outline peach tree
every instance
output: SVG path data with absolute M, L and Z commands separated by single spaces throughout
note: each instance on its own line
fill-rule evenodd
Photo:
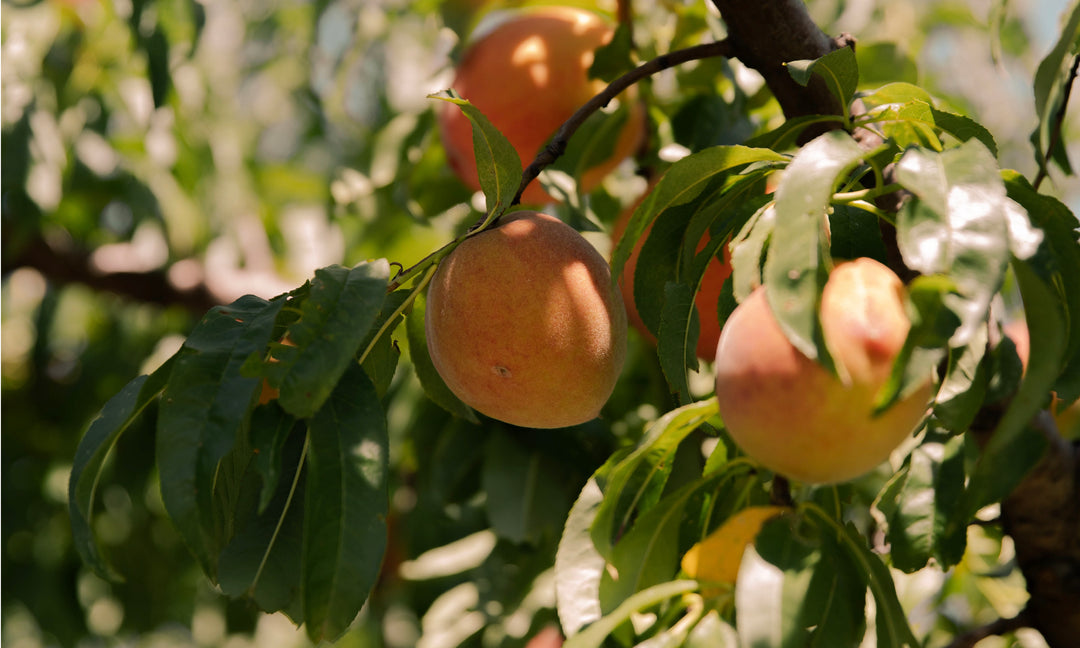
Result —
M 859 34 L 827 37 L 800 1 L 710 1 L 642 8 L 619 2 L 612 39 L 596 51 L 590 72 L 607 86 L 565 121 L 539 152 L 518 153 L 486 113 L 450 89 L 427 98 L 425 108 L 384 121 L 373 149 L 353 158 L 353 165 L 392 171 L 355 201 L 405 218 L 349 224 L 364 258 L 321 267 L 304 283 L 273 295 L 248 294 L 208 308 L 173 354 L 114 393 L 85 431 L 72 460 L 68 496 L 72 542 L 84 563 L 105 579 L 121 579 L 138 570 L 102 532 L 102 494 L 129 444 L 152 446 L 153 479 L 170 525 L 216 592 L 264 612 L 282 612 L 315 642 L 369 632 L 394 645 L 521 645 L 547 625 L 557 624 L 568 646 L 972 645 L 982 637 L 1033 628 L 1053 647 L 1070 645 L 1080 633 L 1080 443 L 1074 411 L 1080 390 L 1080 223 L 1047 179 L 1070 174 L 1065 116 L 1080 54 L 1080 6 L 1071 2 L 1053 44 L 1032 73 L 1035 114 L 1029 175 L 1002 166 L 999 141 L 976 115 L 920 85 L 913 61 L 894 45 L 858 43 Z M 463 242 L 498 227 L 534 182 L 559 199 L 544 209 L 598 240 L 649 185 L 609 255 L 613 283 L 639 243 L 632 293 L 646 335 L 631 333 L 623 374 L 597 419 L 557 430 L 527 430 L 487 417 L 460 400 L 436 370 L 425 338 L 426 289 L 438 268 Z M 836 483 L 810 483 L 770 469 L 731 440 L 713 390 L 713 362 L 696 357 L 701 318 L 694 301 L 709 262 L 728 254 L 732 270 L 714 306 L 721 325 L 760 286 L 790 345 L 828 372 L 840 372 L 820 308 L 827 279 L 840 260 L 871 257 L 902 279 L 909 328 L 874 399 L 875 415 L 884 415 L 932 378 L 932 395 L 920 420 L 889 457 L 867 472 Z M 449 173 L 432 114 L 447 103 L 470 121 L 481 196 L 472 196 Z M 632 167 L 596 190 L 581 194 L 576 179 L 614 148 L 622 124 L 644 106 L 649 128 Z M 1000 606 L 983 594 L 979 614 L 948 613 L 947 597 L 981 578 L 1023 583 L 1020 601 Z M 451 233 L 414 257 L 377 253 L 411 217 Z M 148 12 L 132 28 L 152 55 L 156 38 L 190 38 L 174 15 L 170 30 L 147 32 Z M 440 19 L 465 31 L 471 9 L 448 1 Z M 197 182 L 169 184 L 147 175 L 160 200 Z M 167 84 L 149 56 L 155 100 L 168 102 Z M 386 620 L 405 611 L 411 629 L 397 639 Z M 267 192 L 292 187 L 284 174 L 260 179 Z M 329 34 L 343 9 L 334 4 L 317 23 Z M 357 189 L 347 172 L 333 181 L 336 193 Z M 732 532 L 742 513 L 768 511 Z M 813 423 L 791 415 L 786 424 L 796 431 Z M 211 162 L 228 165 L 228 151 L 214 150 Z M 789 403 L 778 397 L 767 405 L 782 415 Z

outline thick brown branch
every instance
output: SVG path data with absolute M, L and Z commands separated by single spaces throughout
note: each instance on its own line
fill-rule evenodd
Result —
M 141 272 L 100 273 L 92 265 L 89 253 L 73 248 L 58 249 L 39 237 L 28 242 L 13 254 L 5 252 L 2 271 L 5 276 L 16 269 L 23 267 L 35 269 L 50 281 L 62 284 L 78 283 L 99 291 L 112 293 L 141 302 L 165 306 L 178 305 L 199 316 L 220 303 L 204 285 L 200 284 L 190 290 L 180 290 L 170 282 L 164 270 Z
M 840 47 L 851 44 L 848 38 L 835 40 L 826 35 L 811 19 L 802 0 L 761 0 L 753 2 L 742 0 L 712 0 L 728 28 L 728 40 L 731 44 L 732 56 L 761 74 L 788 119 L 805 115 L 842 114 L 842 108 L 823 82 L 815 77 L 807 87 L 799 85 L 790 75 L 784 64 L 798 60 L 817 59 Z M 808 139 L 835 125 L 822 124 L 804 134 Z

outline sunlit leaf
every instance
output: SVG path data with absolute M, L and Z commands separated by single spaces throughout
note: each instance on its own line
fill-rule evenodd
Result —
M 359 366 L 353 365 L 345 374 L 329 399 L 309 422 L 305 514 L 303 527 L 302 582 L 303 609 L 308 636 L 314 641 L 335 639 L 343 633 L 359 612 L 375 583 L 387 544 L 388 483 L 388 441 L 385 417 L 375 388 Z
M 1001 286 L 1009 258 L 1008 222 L 1005 210 L 1006 197 L 995 159 L 982 144 L 974 140 L 958 148 L 936 153 L 920 149 L 908 149 L 897 165 L 896 179 L 919 198 L 906 203 L 897 217 L 898 244 L 907 266 L 923 274 L 942 274 L 955 284 L 956 294 L 945 296 L 945 304 L 960 318 L 960 325 L 949 341 L 951 346 L 960 347 L 970 340 L 976 327 L 984 320 L 991 299 Z
M 601 555 L 611 557 L 614 541 L 625 532 L 635 512 L 646 510 L 658 500 L 671 468 L 671 460 L 680 442 L 695 429 L 717 413 L 716 399 L 713 398 L 689 404 L 669 412 L 652 424 L 636 448 L 612 466 L 601 486 L 604 498 L 592 527 L 592 539 Z
M 770 246 L 764 269 L 764 277 L 770 308 L 788 339 L 802 354 L 831 366 L 830 357 L 825 347 L 817 315 L 820 294 L 828 275 L 827 259 L 822 258 L 825 241 L 826 214 L 833 192 L 843 177 L 855 166 L 865 153 L 849 134 L 839 131 L 831 131 L 816 138 L 802 148 L 785 171 L 776 193 L 776 218 Z
M 635 594 L 624 601 L 615 609 L 577 634 L 571 637 L 563 644 L 563 648 L 600 648 L 604 645 L 605 639 L 617 628 L 637 613 L 649 609 L 658 604 L 683 594 L 694 591 L 697 587 L 696 581 L 674 580 L 659 584 Z
M 522 162 L 516 150 L 499 130 L 495 128 L 482 112 L 466 100 L 452 96 L 435 95 L 436 98 L 456 104 L 462 111 L 472 124 L 473 144 L 479 183 L 486 199 L 487 209 L 493 213 L 499 213 L 509 207 L 519 187 L 522 176 Z
M 1080 54 L 1080 3 L 1074 2 L 1057 41 L 1039 65 L 1034 78 L 1035 106 L 1038 124 L 1032 135 L 1031 140 L 1035 146 L 1036 162 L 1042 170 L 1046 168 L 1048 154 L 1052 154 L 1050 158 L 1066 173 L 1071 174 L 1072 170 L 1066 154 L 1066 147 L 1060 143 L 1052 150 L 1056 134 L 1062 126 L 1058 116 L 1069 96 L 1070 87 L 1074 79 L 1076 59 Z
M 585 627 L 601 618 L 600 585 L 606 562 L 594 546 L 590 531 L 604 495 L 594 479 L 589 479 L 567 517 L 555 558 L 555 576 L 556 602 L 560 623 L 567 636 L 572 637 Z
M 848 109 L 859 81 L 859 71 L 853 47 L 840 47 L 817 59 L 793 61 L 786 63 L 789 72 L 794 80 L 804 86 L 808 85 L 812 76 L 817 75 L 822 79 L 843 110 L 844 115 L 848 115 Z
M 816 567 L 820 560 L 820 552 L 795 536 L 787 522 L 779 521 L 765 525 L 754 544 L 746 547 L 735 584 L 736 626 L 741 645 L 751 647 L 790 647 L 807 645 L 809 637 L 808 629 L 802 625 L 803 609 L 810 604 L 808 593 Z

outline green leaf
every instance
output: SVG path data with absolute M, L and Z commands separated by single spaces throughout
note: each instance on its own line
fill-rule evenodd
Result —
M 110 580 L 123 580 L 104 556 L 92 529 L 95 501 L 105 462 L 121 435 L 135 427 L 163 391 L 174 361 L 170 359 L 150 375 L 137 377 L 106 402 L 99 415 L 93 421 L 80 441 L 75 453 L 69 479 L 68 502 L 72 533 L 72 541 L 82 560 L 99 575 Z
M 359 366 L 352 364 L 324 405 L 308 423 L 307 477 L 302 557 L 302 597 L 307 634 L 313 641 L 334 640 L 344 632 L 359 612 L 375 583 L 387 543 L 388 483 L 388 437 L 385 417 L 375 388 Z
M 1061 124 L 1057 116 L 1067 102 L 1073 78 L 1073 69 L 1080 54 L 1080 2 L 1074 1 L 1057 42 L 1038 66 L 1034 79 L 1035 106 L 1038 124 L 1031 137 L 1035 149 L 1036 161 L 1041 171 L 1045 171 L 1048 155 L 1056 137 L 1060 137 Z M 1052 158 L 1066 174 L 1073 173 L 1064 146 L 1059 143 L 1055 148 Z
M 481 477 L 489 520 L 493 529 L 500 537 L 515 543 L 538 543 L 551 531 L 560 528 L 569 504 L 563 492 L 557 468 L 552 459 L 536 449 L 530 449 L 515 439 L 506 429 L 498 428 L 488 437 L 485 448 L 485 459 Z
M 887 252 L 882 238 L 878 219 L 875 214 L 851 205 L 839 204 L 834 206 L 829 216 L 830 240 L 830 256 L 835 259 L 853 259 L 861 257 L 869 257 L 887 264 Z
M 1004 171 L 1003 175 L 1009 197 L 1026 209 L 1035 226 L 1044 233 L 1040 247 L 1030 261 L 1032 268 L 1038 272 L 1046 285 L 1053 289 L 1056 302 L 1068 326 L 1064 351 L 1047 348 L 1047 352 L 1062 356 L 1063 366 L 1061 374 L 1053 388 L 1064 402 L 1071 402 L 1080 396 L 1080 221 L 1065 205 L 1055 198 L 1037 193 L 1020 174 L 1014 171 Z
M 819 75 L 841 107 L 846 118 L 849 113 L 849 108 L 859 81 L 859 70 L 854 49 L 850 47 L 841 47 L 817 59 L 792 61 L 785 64 L 792 78 L 802 86 L 807 86 L 814 75 Z
M 873 595 L 876 605 L 876 634 L 878 648 L 897 647 L 908 647 L 915 648 L 921 645 L 914 636 L 908 623 L 905 612 L 898 599 L 892 575 L 879 556 L 870 550 L 865 540 L 855 529 L 851 522 L 837 532 L 836 541 L 843 549 L 852 565 L 853 571 L 860 574 Z M 836 523 L 830 523 L 835 527 Z
M 235 533 L 218 558 L 218 583 L 224 593 L 230 596 L 249 596 L 265 612 L 284 610 L 298 622 L 303 619 L 299 600 L 304 509 L 304 489 L 300 468 L 303 461 L 303 435 L 292 435 L 279 451 L 276 458 L 281 476 L 265 506 L 239 508 L 234 522 Z M 242 490 L 252 492 L 259 488 L 259 472 L 251 471 L 246 473 Z
M 426 298 L 422 293 L 414 301 L 406 318 L 406 329 L 410 358 L 418 379 L 427 397 L 440 407 L 451 414 L 474 423 L 478 422 L 475 412 L 461 401 L 448 387 L 433 365 L 427 346 L 425 327 Z
M 987 330 L 983 326 L 976 333 L 969 344 L 957 349 L 950 349 L 947 367 L 945 375 L 935 397 L 934 416 L 938 423 L 950 431 L 958 434 L 966 431 L 974 420 L 984 401 L 988 385 L 987 364 L 984 360 L 987 347 Z
M 617 608 L 579 633 L 571 637 L 563 644 L 563 648 L 601 648 L 605 643 L 605 639 L 617 628 L 636 614 L 677 596 L 696 590 L 698 586 L 697 581 L 675 580 L 659 584 L 637 593 L 623 601 Z
M 703 494 L 713 494 L 735 473 L 731 470 L 719 470 L 685 485 L 664 497 L 655 505 L 639 516 L 627 533 L 618 540 L 611 553 L 610 566 L 604 573 L 601 581 L 600 596 L 602 608 L 609 609 L 615 607 L 604 603 L 617 604 L 638 592 L 673 578 L 678 571 L 680 556 L 680 531 L 687 518 L 694 518 L 692 501 Z
M 692 629 L 684 645 L 685 648 L 738 648 L 738 638 L 734 629 L 722 619 L 716 610 L 710 610 Z
M 897 488 L 890 493 L 891 497 L 878 505 L 888 520 L 888 536 L 891 546 L 890 556 L 895 567 L 907 573 L 912 573 L 926 566 L 931 557 L 938 558 L 943 569 L 955 564 L 963 553 L 967 538 L 962 532 L 946 535 L 947 521 L 951 518 L 964 486 L 964 440 L 962 436 L 948 438 L 933 434 L 912 451 Z
M 260 497 L 259 512 L 263 512 L 277 489 L 282 473 L 282 453 L 286 441 L 297 424 L 297 420 L 286 413 L 272 400 L 268 405 L 257 407 L 252 413 L 250 427 L 250 443 L 255 456 L 254 467 L 262 482 L 262 489 Z
M 665 288 L 665 296 L 658 335 L 657 352 L 661 366 L 671 391 L 676 394 L 680 403 L 686 403 L 691 400 L 687 375 L 687 367 L 697 367 L 696 349 L 699 326 L 692 288 L 681 283 L 668 282 Z
M 412 288 L 397 290 L 387 295 L 378 315 L 370 328 L 367 336 L 360 345 L 363 368 L 376 387 L 380 397 L 385 397 L 394 377 L 400 355 L 400 350 L 392 336 L 393 331 L 403 320 L 402 309 L 412 293 Z
M 227 455 L 246 426 L 252 405 L 261 385 L 261 378 L 243 375 L 241 368 L 249 357 L 262 353 L 272 337 L 276 317 L 285 303 L 284 298 L 269 302 L 249 294 L 227 306 L 215 307 L 200 321 L 176 355 L 174 366 L 163 395 L 158 417 L 156 453 L 163 501 L 171 519 L 187 545 L 210 577 L 214 578 L 218 554 L 225 539 L 220 537 L 213 496 L 215 477 L 219 462 Z
M 605 570 L 606 561 L 597 550 L 589 533 L 604 495 L 593 477 L 586 483 L 568 515 L 555 557 L 555 575 L 556 605 L 560 623 L 567 636 L 572 637 L 584 628 L 602 617 L 600 598 L 600 583 Z
M 279 403 L 289 413 L 299 418 L 308 418 L 318 411 L 350 364 L 354 363 L 361 342 L 366 338 L 380 311 L 385 298 L 389 272 L 389 262 L 382 260 L 364 263 L 350 269 L 339 266 L 330 266 L 316 271 L 308 296 L 300 305 L 300 317 L 288 326 L 287 334 L 292 345 L 278 345 L 272 354 L 276 362 L 267 362 L 263 370 L 271 385 L 280 389 Z
M 741 146 L 718 146 L 703 150 L 679 160 L 668 169 L 646 199 L 637 208 L 628 223 L 625 231 L 612 253 L 612 276 L 618 278 L 633 248 L 648 226 L 663 212 L 674 207 L 688 203 L 696 198 L 719 176 L 737 167 L 761 161 L 780 163 L 786 161 L 786 157 L 769 149 Z
M 1001 287 L 1010 254 L 1005 190 L 994 158 L 982 143 L 973 140 L 961 146 L 939 153 L 910 148 L 897 163 L 896 180 L 918 197 L 904 205 L 897 217 L 897 239 L 906 265 L 925 275 L 942 274 L 955 285 L 955 294 L 945 296 L 945 304 L 960 320 L 960 325 L 949 341 L 951 347 L 965 346 L 984 319 L 991 300 Z
M 969 476 L 969 482 L 952 524 L 962 525 L 982 507 L 1001 500 L 1011 492 L 1038 460 L 1045 449 L 1045 437 L 1028 426 L 1034 415 L 1045 405 L 1050 388 L 1060 371 L 1062 359 L 1060 352 L 1065 342 L 1065 326 L 1052 290 L 1026 262 L 1014 260 L 1013 266 L 1024 302 L 1030 342 L 1030 359 L 1023 381 L 985 446 Z
M 830 356 L 825 346 L 817 315 L 820 294 L 828 275 L 827 259 L 823 259 L 825 242 L 826 213 L 833 193 L 838 184 L 865 154 L 852 137 L 843 131 L 831 131 L 807 143 L 789 165 L 782 178 L 776 193 L 776 220 L 764 269 L 764 277 L 769 305 L 786 336 L 797 349 L 809 358 L 817 359 L 827 366 L 832 366 Z
M 794 535 L 787 520 L 774 520 L 763 525 L 754 544 L 746 546 L 735 585 L 736 626 L 741 645 L 750 648 L 799 647 L 807 645 L 810 634 L 802 624 L 806 606 L 812 604 L 808 594 L 820 557 L 820 552 Z
M 635 512 L 643 512 L 656 503 L 665 484 L 671 468 L 671 460 L 681 441 L 695 429 L 717 413 L 715 397 L 689 404 L 669 412 L 653 423 L 635 449 L 624 457 L 619 458 L 610 469 L 601 485 L 604 497 L 591 531 L 594 544 L 601 555 L 611 558 L 614 541 L 626 531 Z
M 915 61 L 911 58 L 908 49 L 891 42 L 864 43 L 860 41 L 855 51 L 858 67 L 860 84 L 864 86 L 880 83 L 893 81 L 915 83 L 918 79 L 918 69 Z
M 481 111 L 466 100 L 452 96 L 435 95 L 436 98 L 456 104 L 463 112 L 472 124 L 474 153 L 480 186 L 485 196 L 488 212 L 497 215 L 509 207 L 519 187 L 523 172 L 523 164 L 518 153 L 502 133 L 496 129 Z
M 734 299 L 738 302 L 745 300 L 755 289 L 765 283 L 762 274 L 762 260 L 765 256 L 767 244 L 774 230 L 777 212 L 773 204 L 768 204 L 753 215 L 733 239 L 731 244 L 732 272 L 731 282 Z

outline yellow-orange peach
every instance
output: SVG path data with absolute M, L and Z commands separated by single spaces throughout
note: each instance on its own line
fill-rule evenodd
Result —
M 722 248 L 722 258 L 714 258 L 709 261 L 694 301 L 700 327 L 696 351 L 697 358 L 711 361 L 714 357 L 721 330 L 717 306 L 723 284 L 731 274 L 730 255 L 726 243 Z M 645 338 L 655 343 L 655 337 L 642 320 L 634 299 L 633 288 L 637 264 L 643 244 L 652 228 L 651 223 L 630 253 L 618 282 L 626 309 L 628 322 Z M 621 238 L 637 205 L 621 214 L 612 231 L 612 239 L 615 243 Z M 700 253 L 710 241 L 707 233 L 700 241 L 696 251 Z
M 578 424 L 596 417 L 611 394 L 625 358 L 626 320 L 619 293 L 612 285 L 609 266 L 601 254 L 573 228 L 554 217 L 537 212 L 523 211 L 504 216 L 496 226 L 464 240 L 440 263 L 430 285 L 425 322 L 428 347 L 435 368 L 454 394 L 478 412 L 514 425 L 536 428 L 554 428 Z
M 837 265 L 831 273 L 823 291 L 820 314 L 824 339 L 844 381 L 798 351 L 787 339 L 771 311 L 764 288 L 758 288 L 737 307 L 725 324 L 716 353 L 716 391 L 721 419 L 736 444 L 765 467 L 793 479 L 810 483 L 835 483 L 859 477 L 881 463 L 914 430 L 926 413 L 932 383 L 928 374 L 925 384 L 877 417 L 873 414 L 875 398 L 888 377 L 911 326 L 904 307 L 904 286 L 889 268 L 871 259 L 863 258 Z
M 587 77 L 595 50 L 609 41 L 614 33 L 612 27 L 596 13 L 577 8 L 556 6 L 521 10 L 466 46 L 451 86 L 459 95 L 477 107 L 510 142 L 521 158 L 523 167 L 531 162 L 542 146 L 577 109 L 604 88 L 604 82 Z M 480 188 L 474 156 L 471 123 L 456 105 L 445 101 L 436 109 L 441 136 L 450 166 L 463 181 L 474 190 Z M 592 189 L 625 158 L 634 152 L 644 137 L 644 111 L 634 102 L 630 114 L 610 158 L 583 173 L 581 189 L 586 192 Z M 536 204 L 551 200 L 537 181 L 531 182 L 521 200 L 526 204 Z

